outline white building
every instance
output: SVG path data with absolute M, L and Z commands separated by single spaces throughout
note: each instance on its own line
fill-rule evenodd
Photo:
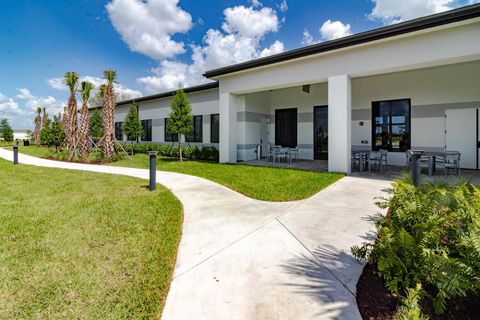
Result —
M 350 172 L 351 148 L 356 147 L 388 150 L 390 163 L 405 164 L 405 150 L 412 148 L 443 148 L 461 151 L 463 168 L 479 169 L 478 157 L 480 92 L 480 4 L 470 6 L 366 32 L 206 72 L 205 77 L 218 82 L 186 89 L 195 117 L 195 134 L 189 139 L 193 143 L 219 145 L 221 162 L 247 161 L 255 158 L 255 146 L 261 142 L 266 150 L 268 143 L 299 148 L 300 159 L 328 159 L 329 171 Z M 165 120 L 168 116 L 170 99 L 174 91 L 135 99 L 140 117 L 146 128 L 145 140 L 160 143 L 169 143 L 171 137 L 166 133 Z M 132 101 L 118 103 L 115 116 L 115 122 L 122 122 Z

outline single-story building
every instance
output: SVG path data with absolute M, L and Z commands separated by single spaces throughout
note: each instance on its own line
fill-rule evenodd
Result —
M 328 159 L 328 171 L 351 172 L 351 148 L 388 149 L 390 164 L 405 165 L 405 150 L 413 148 L 441 148 L 460 151 L 462 156 L 461 167 L 468 169 L 479 169 L 480 47 L 480 4 L 469 6 L 365 32 L 206 72 L 204 76 L 216 82 L 184 89 L 188 94 L 194 116 L 194 131 L 188 139 L 191 143 L 218 145 L 221 162 L 231 163 L 255 159 L 255 146 L 262 143 L 264 152 L 270 144 L 298 148 L 300 159 Z M 170 101 L 173 91 L 118 103 L 115 115 L 116 127 L 120 127 L 131 103 L 135 102 L 146 133 L 143 140 L 166 144 L 173 140 L 166 127 Z

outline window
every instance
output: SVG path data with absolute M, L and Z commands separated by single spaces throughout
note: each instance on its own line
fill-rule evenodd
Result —
M 186 134 L 186 142 L 202 142 L 203 140 L 203 136 L 202 138 L 203 133 L 202 126 L 202 115 L 196 115 L 194 116 L 193 117 L 193 129 L 190 133 Z
M 210 131 L 211 137 L 210 142 L 213 143 L 219 143 L 219 114 L 212 114 L 211 116 Z
M 410 99 L 403 99 L 401 100 L 379 101 L 372 103 L 372 118 L 373 122 L 372 129 L 372 149 L 375 150 L 384 149 L 395 152 L 404 152 L 410 148 L 411 140 L 410 124 L 411 114 L 411 110 Z
M 168 118 L 165 118 L 165 141 L 168 142 L 178 142 L 178 134 L 173 134 L 169 132 L 168 127 Z
M 123 122 L 115 122 L 115 139 L 121 141 L 123 140 L 123 132 L 122 126 L 123 128 Z
M 297 147 L 297 108 L 292 108 L 290 109 L 275 109 L 275 145 L 279 145 L 283 147 L 288 147 L 293 148 Z
M 141 122 L 143 129 L 143 134 L 141 138 L 142 141 L 152 141 L 152 120 L 150 119 L 148 120 L 141 120 Z

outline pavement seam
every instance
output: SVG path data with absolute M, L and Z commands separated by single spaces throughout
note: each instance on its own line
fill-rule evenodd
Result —
M 277 218 L 275 218 L 279 224 L 283 226 L 288 233 L 295 239 L 297 240 L 299 244 L 303 247 L 312 255 L 319 265 L 320 265 L 324 268 L 342 285 L 352 296 L 356 298 L 356 296 L 330 269 L 318 259 L 314 253 L 291 231 Z

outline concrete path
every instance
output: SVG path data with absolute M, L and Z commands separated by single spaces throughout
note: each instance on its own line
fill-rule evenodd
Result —
M 374 197 L 384 195 L 391 181 L 350 176 L 342 179 L 310 198 L 302 201 L 277 203 L 254 200 L 208 180 L 183 174 L 157 171 L 157 181 L 168 188 L 177 196 L 184 206 L 184 225 L 174 275 L 163 313 L 162 319 L 354 319 L 361 319 L 355 301 L 356 283 L 363 267 L 354 260 L 350 253 L 351 246 L 373 238 L 374 232 L 373 220 L 380 211 L 374 204 Z M 80 170 L 124 175 L 148 179 L 148 170 L 61 162 L 32 157 L 19 154 L 20 163 L 46 167 Z M 11 160 L 12 152 L 0 148 L 0 157 Z

